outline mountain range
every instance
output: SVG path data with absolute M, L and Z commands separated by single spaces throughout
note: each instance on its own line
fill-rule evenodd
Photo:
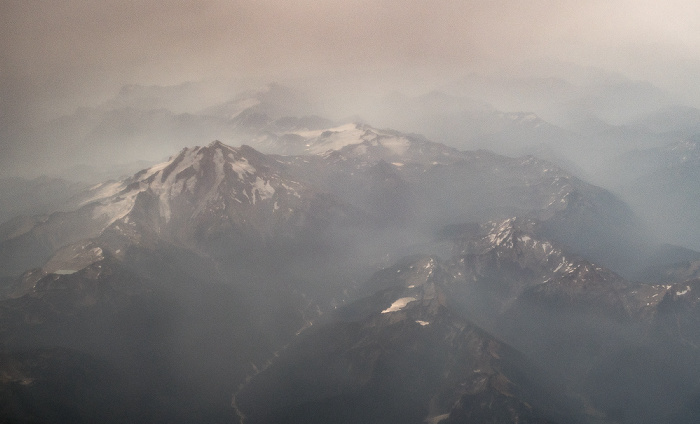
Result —
M 314 115 L 286 116 L 303 102 L 277 107 L 293 94 L 275 85 L 262 96 L 252 92 L 201 113 L 227 126 L 247 144 L 232 145 L 219 141 L 181 149 L 166 160 L 124 177 L 88 185 L 49 180 L 61 193 L 43 203 L 30 200 L 19 211 L 33 212 L 0 224 L 0 416 L 7 422 L 439 422 L 608 423 L 697 422 L 700 391 L 698 304 L 700 300 L 699 252 L 669 245 L 618 195 L 582 180 L 555 163 L 530 155 L 511 157 L 484 150 L 460 150 L 415 134 L 377 128 L 363 122 L 337 123 Z M 560 138 L 564 131 L 529 114 L 490 113 L 500 129 L 504 119 L 515 133 L 530 125 Z M 669 157 L 655 172 L 693 162 L 691 141 L 669 151 L 657 147 L 639 154 Z M 456 101 L 436 94 L 421 100 L 445 105 Z M 459 100 L 454 108 L 475 106 Z

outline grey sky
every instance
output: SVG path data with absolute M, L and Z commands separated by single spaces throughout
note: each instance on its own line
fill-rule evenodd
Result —
M 38 97 L 86 95 L 85 91 L 110 89 L 125 82 L 174 83 L 203 77 L 304 75 L 348 68 L 386 68 L 421 67 L 452 71 L 465 67 L 477 67 L 492 63 L 501 64 L 531 56 L 546 55 L 633 71 L 636 65 L 655 65 L 646 73 L 659 72 L 658 60 L 696 61 L 698 53 L 700 5 L 689 1 L 656 2 L 652 1 L 502 1 L 391 0 L 309 1 L 250 0 L 246 1 L 60 1 L 2 0 L 2 36 L 3 84 L 10 82 Z
M 700 7 L 693 1 L 613 0 L 572 1 L 536 0 L 449 1 L 445 0 L 315 0 L 283 1 L 279 0 L 181 1 L 0 0 L 0 122 L 6 127 L 69 111 L 81 104 L 93 104 L 113 95 L 123 83 L 174 84 L 190 80 L 252 80 L 260 82 L 315 78 L 341 87 L 344 81 L 376 83 L 416 79 L 423 82 L 459 76 L 471 71 L 517 70 L 520 62 L 530 58 L 548 57 L 620 71 L 634 78 L 644 79 L 684 94 L 696 105 L 695 76 L 700 69 Z M 7 148 L 12 143 L 6 139 L 0 147 Z

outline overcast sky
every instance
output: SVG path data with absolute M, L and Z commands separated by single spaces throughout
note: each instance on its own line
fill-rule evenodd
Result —
M 694 104 L 700 60 L 700 7 L 697 2 L 682 0 L 595 0 L 591 1 L 509 0 L 476 1 L 464 0 L 314 0 L 292 1 L 284 0 L 178 1 L 0 0 L 0 105 L 4 127 L 71 110 L 79 104 L 91 105 L 113 95 L 124 83 L 175 84 L 190 80 L 251 80 L 261 82 L 316 78 L 342 85 L 342 81 L 377 83 L 391 79 L 425 81 L 448 79 L 472 71 L 517 70 L 522 60 L 545 57 L 618 71 L 636 79 L 644 79 L 688 96 Z

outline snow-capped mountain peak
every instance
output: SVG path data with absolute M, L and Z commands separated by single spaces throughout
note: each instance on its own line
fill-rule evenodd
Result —
M 350 123 L 322 130 L 308 131 L 299 131 L 292 133 L 305 139 L 303 154 L 328 154 L 334 151 L 351 151 L 358 155 L 365 154 L 369 148 L 381 148 L 398 156 L 402 155 L 410 147 L 410 142 L 405 136 L 392 132 L 379 130 L 366 125 L 354 123 Z
M 298 191 L 301 185 L 292 181 L 283 182 L 275 169 L 276 162 L 248 146 L 232 147 L 215 140 L 207 146 L 186 148 L 167 161 L 141 171 L 127 180 L 108 183 L 93 188 L 96 194 L 90 201 L 99 203 L 93 212 L 94 217 L 107 218 L 107 225 L 124 218 L 133 210 L 141 193 L 147 193 L 157 198 L 160 218 L 166 224 L 173 219 L 174 207 L 180 211 L 181 219 L 192 219 L 205 212 L 213 213 L 225 211 L 230 202 L 251 206 L 265 204 L 268 209 L 278 211 L 281 202 L 275 201 L 282 192 L 284 196 L 301 197 Z

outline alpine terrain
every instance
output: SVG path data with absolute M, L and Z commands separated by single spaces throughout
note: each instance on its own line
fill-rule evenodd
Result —
M 261 100 L 244 96 L 205 112 L 231 124 L 246 143 L 230 145 L 217 140 L 182 149 L 164 161 L 124 177 L 82 186 L 49 181 L 61 192 L 43 204 L 29 199 L 24 212 L 0 225 L 0 412 L 3 422 L 52 423 L 64 422 L 419 423 L 615 423 L 698 422 L 700 387 L 699 252 L 663 243 L 620 197 L 534 155 L 507 157 L 487 150 L 460 150 L 425 138 L 358 122 L 336 123 L 317 117 L 284 117 L 285 108 L 275 108 L 274 88 Z M 492 115 L 496 121 L 510 120 L 508 132 L 537 121 L 537 117 Z

